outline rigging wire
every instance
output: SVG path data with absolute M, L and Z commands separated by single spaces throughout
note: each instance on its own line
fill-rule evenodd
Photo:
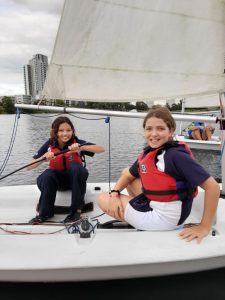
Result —
M 91 118 L 82 117 L 69 113 L 67 113 L 67 114 L 79 119 L 88 120 L 105 120 L 105 123 L 109 125 L 108 128 L 108 142 L 109 140 L 108 147 L 108 176 L 109 192 L 111 189 L 111 127 L 110 118 L 108 115 L 107 117 Z
M 37 115 L 24 112 L 22 113 L 25 114 L 26 114 L 33 117 L 40 118 L 49 118 L 56 117 L 62 115 L 61 113 L 52 115 L 48 116 L 50 115 L 47 116 Z
M 18 122 L 20 118 L 20 112 L 18 107 L 16 110 L 16 113 L 14 123 L 13 129 L 10 142 L 9 147 L 6 154 L 5 158 L 0 169 L 0 176 L 1 176 L 9 160 L 9 158 L 11 154 L 14 144 L 18 127 Z
M 106 120 L 107 117 L 92 118 L 81 117 L 73 114 L 71 113 L 66 112 L 66 114 L 70 115 L 78 119 L 89 120 Z

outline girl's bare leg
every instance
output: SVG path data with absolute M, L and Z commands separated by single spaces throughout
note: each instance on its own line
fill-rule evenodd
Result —
M 119 198 L 112 197 L 111 198 L 109 193 L 101 193 L 98 199 L 98 204 L 99 206 L 102 210 L 104 212 L 112 217 L 121 221 L 124 221 L 124 211 L 127 204 L 132 198 L 132 197 L 125 195 L 121 194 Z M 123 205 L 122 206 L 122 211 L 119 212 L 120 217 L 118 217 L 114 214 L 116 213 L 111 213 L 109 209 L 112 205 L 113 204 L 115 204 L 115 201 L 119 201 L 118 206 L 118 208 L 120 203 Z
M 110 197 L 110 193 L 101 193 L 98 200 L 98 204 L 101 209 L 110 216 L 119 220 L 124 220 L 124 211 L 127 204 L 130 200 L 138 195 L 142 192 L 141 187 L 141 182 L 139 178 L 135 178 L 126 188 L 128 193 L 128 195 L 121 194 L 120 197 Z M 128 177 L 129 177 L 129 168 L 125 168 L 122 172 L 121 176 Z
M 202 140 L 201 133 L 200 135 L 200 130 L 198 129 L 194 130 L 193 129 L 192 136 L 195 141 L 196 140 Z
M 205 139 L 210 140 L 211 140 L 212 134 L 212 130 L 210 128 L 206 127 L 204 132 L 205 134 Z
M 129 184 L 126 189 L 127 189 L 128 194 L 133 198 L 140 194 L 141 192 L 142 194 L 142 187 L 141 183 L 140 178 L 137 178 Z M 121 173 L 126 175 L 126 172 L 129 172 L 129 169 L 127 168 L 122 171 L 123 172 Z

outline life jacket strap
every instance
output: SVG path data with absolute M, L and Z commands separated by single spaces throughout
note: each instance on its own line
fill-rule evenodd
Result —
M 67 169 L 66 164 L 66 158 L 64 154 L 62 155 L 63 165 L 64 171 L 68 170 Z
M 157 190 L 158 191 L 154 190 L 147 190 L 143 188 L 142 187 L 142 192 L 147 195 L 157 195 L 161 196 L 166 195 L 170 195 L 179 194 L 188 193 L 188 190 L 186 189 L 169 190 L 159 190 L 161 191 Z
M 86 167 L 86 162 L 85 155 L 83 154 L 81 154 L 80 157 L 84 167 Z

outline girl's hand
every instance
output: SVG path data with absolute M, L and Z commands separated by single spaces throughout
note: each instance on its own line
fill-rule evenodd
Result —
M 197 243 L 200 243 L 203 238 L 209 234 L 210 228 L 207 227 L 200 223 L 201 224 L 194 225 L 186 228 L 182 230 L 179 234 L 180 238 L 182 239 L 186 239 L 186 241 L 190 241 L 194 239 L 197 239 Z
M 80 144 L 78 143 L 73 143 L 72 145 L 68 147 L 69 150 L 75 152 L 79 152 L 80 151 L 79 146 L 80 148 Z
M 123 208 L 119 195 L 116 193 L 112 193 L 109 195 L 110 199 L 108 209 L 106 212 L 108 214 L 112 217 L 114 218 L 122 221 L 123 219 Z
M 44 160 L 47 162 L 53 159 L 54 157 L 54 153 L 49 151 L 47 152 L 41 157 L 46 159 Z

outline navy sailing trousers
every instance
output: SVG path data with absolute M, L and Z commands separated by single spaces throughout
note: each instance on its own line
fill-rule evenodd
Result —
M 41 192 L 39 203 L 39 215 L 43 217 L 52 217 L 54 214 L 54 207 L 56 196 L 57 190 L 72 190 L 72 196 L 70 209 L 72 213 L 76 211 L 83 208 L 84 204 L 84 196 L 86 192 L 86 182 L 89 175 L 87 169 L 80 164 L 76 162 L 71 164 L 69 170 L 64 171 L 49 169 L 45 170 L 37 179 L 37 183 L 38 187 Z

